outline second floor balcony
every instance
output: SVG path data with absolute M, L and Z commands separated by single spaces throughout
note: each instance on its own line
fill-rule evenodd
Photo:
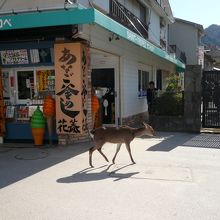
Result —
M 176 58 L 178 59 L 185 64 L 186 64 L 187 60 L 186 61 L 186 56 L 185 52 L 181 51 L 177 46 L 178 45 L 169 45 L 169 51 L 167 51 L 171 54 L 175 54 Z
M 148 28 L 147 24 L 143 22 L 136 16 L 124 6 L 117 1 L 115 0 L 109 0 L 110 7 L 109 16 L 115 20 L 131 30 L 136 33 L 143 37 L 143 38 L 148 39 Z

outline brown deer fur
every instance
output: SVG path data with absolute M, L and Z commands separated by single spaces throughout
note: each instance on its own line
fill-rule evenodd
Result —
M 108 142 L 111 143 L 117 143 L 117 147 L 116 152 L 112 160 L 113 163 L 115 163 L 115 159 L 119 151 L 122 144 L 123 143 L 125 143 L 127 149 L 131 160 L 134 165 L 136 163 L 133 159 L 131 152 L 130 146 L 131 140 L 132 142 L 135 137 L 143 136 L 144 135 L 153 136 L 155 135 L 154 130 L 151 126 L 143 122 L 144 126 L 143 128 L 132 128 L 127 126 L 115 127 L 100 127 L 90 132 L 93 136 L 94 146 L 89 149 L 89 163 L 91 167 L 93 167 L 92 162 L 92 155 L 93 151 L 98 150 L 100 154 L 104 157 L 107 162 L 109 162 L 107 158 L 101 150 L 104 144 Z

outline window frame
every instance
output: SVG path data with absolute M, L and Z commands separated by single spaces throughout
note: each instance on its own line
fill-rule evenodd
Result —
M 137 87 L 138 91 L 138 98 L 146 98 L 147 94 L 148 85 L 150 81 L 152 78 L 153 66 L 143 64 L 139 64 L 138 67 L 138 79 L 137 83 L 138 83 Z M 145 82 L 142 81 L 144 80 Z M 143 88 L 144 87 L 146 88 Z
M 29 98 L 25 99 L 20 99 L 18 93 L 19 92 L 18 89 L 18 72 L 25 71 L 33 71 L 34 83 L 34 93 L 38 92 L 37 91 L 36 87 L 37 83 L 37 71 L 42 70 L 53 70 L 55 74 L 55 68 L 52 66 L 38 66 L 40 67 L 30 68 L 15 68 L 14 71 L 15 86 L 14 88 L 16 92 L 15 96 L 16 102 L 15 100 L 15 105 L 26 105 L 28 102 Z

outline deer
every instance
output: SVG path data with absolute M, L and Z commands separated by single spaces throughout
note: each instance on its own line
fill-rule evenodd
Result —
M 98 151 L 104 158 L 108 163 L 109 161 L 108 159 L 102 151 L 102 148 L 105 143 L 112 143 L 117 144 L 116 152 L 112 160 L 112 163 L 115 164 L 115 160 L 118 153 L 123 143 L 125 144 L 131 160 L 134 165 L 135 163 L 131 153 L 130 144 L 134 139 L 134 138 L 139 137 L 145 135 L 151 136 L 151 137 L 155 136 L 155 132 L 153 128 L 149 125 L 143 122 L 144 127 L 138 128 L 134 128 L 127 126 L 120 126 L 116 127 L 110 126 L 112 127 L 100 127 L 90 131 L 90 133 L 93 139 L 94 145 L 89 150 L 89 163 L 91 167 L 93 167 L 92 160 L 92 155 L 95 150 L 99 150 Z

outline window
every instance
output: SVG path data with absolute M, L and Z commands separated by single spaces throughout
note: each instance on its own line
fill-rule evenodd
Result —
M 15 75 L 16 81 L 15 85 L 16 95 L 16 104 L 27 104 L 28 102 L 32 104 L 41 104 L 42 101 L 45 96 L 48 92 L 49 90 L 53 95 L 55 91 L 55 72 L 53 68 L 47 67 L 43 67 L 45 68 L 33 68 L 33 70 L 28 69 L 19 70 L 15 71 Z
M 143 97 L 147 95 L 147 89 L 149 81 L 149 72 L 141 70 L 138 70 L 138 97 Z
M 149 22 L 149 13 L 150 15 L 149 9 L 150 8 L 146 7 L 140 3 L 139 4 L 140 15 L 140 19 L 144 24 L 148 24 Z
M 49 63 L 53 63 L 54 61 L 54 53 L 52 48 L 40 48 L 36 49 L 30 49 L 30 51 L 31 63 L 42 64 Z
M 140 20 L 145 23 L 146 23 L 146 8 L 141 4 L 139 4 L 140 10 Z
M 17 71 L 17 77 L 18 95 L 18 99 L 32 99 L 34 94 L 34 71 Z

